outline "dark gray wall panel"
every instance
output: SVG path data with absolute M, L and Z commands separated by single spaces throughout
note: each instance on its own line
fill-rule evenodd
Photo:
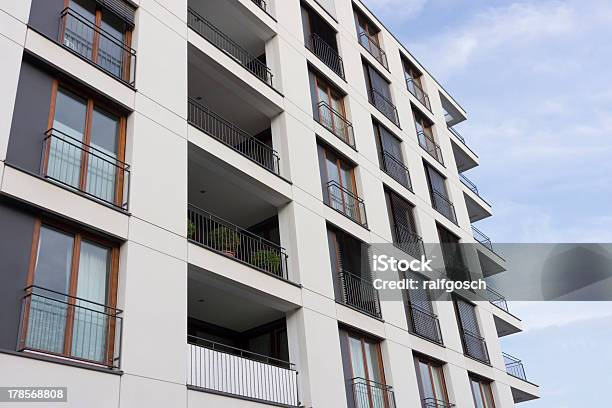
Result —
M 15 350 L 17 344 L 21 302 L 26 284 L 35 219 L 33 215 L 8 205 L 0 200 L 0 349 Z
M 48 124 L 48 119 L 51 97 L 51 92 L 53 77 L 48 74 L 26 60 L 22 64 L 18 86 L 16 101 L 14 110 L 7 154 L 6 162 L 28 171 L 39 173 L 43 145 L 43 141 Z
M 42 34 L 48 36 L 54 40 L 58 40 L 59 27 L 61 11 L 64 9 L 64 0 L 32 0 L 30 15 L 29 20 L 29 25 Z

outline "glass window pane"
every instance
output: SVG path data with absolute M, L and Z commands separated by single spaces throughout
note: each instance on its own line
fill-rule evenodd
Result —
M 109 12 L 104 12 L 101 23 L 102 33 L 99 37 L 98 52 L 98 65 L 112 74 L 118 77 L 123 77 L 122 73 L 125 57 L 127 57 L 124 48 L 124 34 L 125 30 L 123 22 L 120 19 Z
M 34 281 L 35 285 L 62 293 L 67 294 L 69 289 L 74 239 L 72 236 L 46 226 L 42 226 L 40 232 L 39 244 L 38 249 Z
M 494 404 L 492 391 L 491 384 L 487 383 L 483 383 L 482 386 L 483 392 L 485 397 L 486 405 L 487 403 L 486 408 L 494 408 Z
M 434 386 L 435 398 L 441 401 L 447 401 L 445 386 L 444 382 L 443 367 L 431 365 L 431 369 L 432 377 L 432 381 Z
M 353 378 L 366 378 L 364 362 L 361 341 L 360 339 L 349 336 L 349 342 L 351 358 L 353 373 Z
M 429 370 L 429 365 L 421 361 L 419 361 L 420 378 L 422 383 L 421 384 L 424 394 L 424 398 L 434 398 L 433 386 L 430 375 Z
M 98 198 L 110 203 L 114 202 L 115 194 L 116 178 L 118 170 L 116 158 L 117 158 L 118 136 L 119 118 L 98 109 L 94 109 L 93 114 L 91 130 L 91 153 L 88 157 L 87 188 L 87 192 Z
M 479 382 L 472 379 L 471 381 L 471 385 L 474 398 L 475 406 L 477 408 L 488 408 L 483 405 L 483 399 L 480 387 L 480 383 Z
M 96 18 L 96 6 L 94 0 L 79 0 L 70 2 L 70 6 L 71 12 L 67 13 L 64 21 L 65 27 L 63 39 L 64 45 L 81 55 L 88 58 L 92 58 L 93 54 L 93 42 L 95 30 L 94 29 Z

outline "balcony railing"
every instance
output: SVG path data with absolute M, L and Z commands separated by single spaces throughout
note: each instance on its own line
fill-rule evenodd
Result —
M 487 248 L 491 251 L 494 252 L 493 246 L 491 241 L 489 237 L 487 236 L 481 231 L 474 226 L 473 225 L 471 226 L 473 233 L 473 235 L 476 241 Z
M 527 381 L 527 379 L 524 367 L 522 361 L 508 354 L 503 352 L 502 354 L 504 359 L 506 370 L 509 375 L 513 376 L 522 380 Z
M 393 244 L 416 259 L 420 259 L 421 256 L 426 254 L 422 238 L 409 227 L 399 223 L 394 222 L 393 226 L 395 233 L 396 242 Z
M 460 179 L 462 183 L 466 186 L 473 192 L 477 195 L 480 196 L 476 184 L 474 183 L 462 173 L 460 173 Z
M 123 40 L 104 30 L 74 10 L 67 7 L 60 13 L 59 43 L 80 56 L 90 61 L 97 66 L 114 77 L 130 85 L 134 85 L 136 58 L 136 52 L 125 44 Z
M 322 61 L 326 65 L 343 79 L 345 78 L 343 63 L 342 59 L 339 55 L 337 49 L 335 49 L 326 42 L 318 35 L 315 33 L 311 33 L 306 39 L 306 47 Z
M 387 151 L 382 151 L 383 171 L 400 184 L 409 190 L 413 191 L 409 172 L 408 168 L 397 158 L 392 154 Z
M 288 280 L 287 267 L 287 255 L 284 248 L 225 220 L 195 206 L 189 204 L 188 213 L 188 239 L 194 243 L 214 251 L 284 280 Z
M 332 180 L 327 183 L 327 195 L 328 200 L 327 204 L 334 209 L 367 229 L 367 220 L 364 201 L 350 191 L 343 187 L 336 181 Z
M 468 146 L 463 136 L 455 129 L 451 126 L 447 126 L 448 130 L 471 152 L 476 156 L 477 156 L 475 152 Z
M 47 179 L 79 192 L 87 196 L 125 211 L 128 210 L 129 197 L 130 166 L 119 160 L 109 152 L 84 143 L 73 137 L 56 129 L 48 129 L 43 140 L 43 152 L 41 164 L 41 175 Z
M 456 224 L 457 222 L 454 206 L 450 200 L 443 194 L 435 190 L 432 190 L 431 195 L 433 208 L 441 214 L 452 222 Z
M 300 405 L 299 401 L 297 383 L 297 372 L 292 363 L 248 351 L 192 336 L 188 336 L 189 360 L 189 369 L 187 379 L 187 385 L 192 388 L 217 393 L 232 395 L 251 400 L 270 403 L 285 407 L 296 407 Z
M 397 126 L 400 127 L 399 119 L 396 107 L 383 93 L 376 89 L 369 89 L 368 91 L 369 99 L 370 103 L 386 117 Z
M 431 113 L 431 106 L 430 101 L 428 95 L 421 87 L 416 81 L 415 79 L 411 78 L 406 78 L 406 82 L 407 88 L 412 95 L 415 96 Z
M 385 69 L 388 69 L 388 65 L 387 58 L 385 51 L 380 47 L 377 41 L 366 32 L 361 32 L 358 38 L 359 42 L 377 61 L 381 63 Z
M 418 131 L 417 134 L 419 145 L 432 157 L 438 162 L 444 166 L 444 162 L 440 147 L 433 139 L 433 138 L 422 131 Z
M 490 303 L 507 312 L 509 312 L 509 310 L 506 298 L 504 296 L 488 285 L 487 286 L 487 296 Z
M 353 274 L 347 271 L 340 271 L 337 276 L 340 289 L 341 289 L 341 302 L 362 312 L 379 319 L 382 318 L 378 290 L 374 288 L 372 281 Z
M 267 8 L 267 4 L 265 0 L 252 0 L 252 2 L 258 6 L 261 9 L 267 13 L 268 13 Z
M 122 311 L 109 306 L 59 292 L 36 286 L 31 286 L 25 289 L 26 293 L 22 300 L 21 316 L 18 347 L 18 351 L 30 351 L 84 362 L 90 364 L 112 368 L 120 368 L 121 349 Z
M 190 98 L 188 102 L 188 122 L 199 129 L 223 143 L 229 147 L 273 173 L 279 176 L 280 170 L 280 159 L 276 151 L 272 148 L 225 119 L 206 107 L 200 104 L 195 100 Z
M 353 393 L 354 407 L 359 408 L 396 408 L 394 393 L 392 387 L 384 384 L 378 383 L 374 381 L 359 377 L 350 379 Z
M 416 334 L 438 344 L 443 344 L 443 341 L 438 317 L 430 311 L 414 302 L 410 302 L 409 305 L 411 331 Z
M 431 398 L 427 398 L 423 399 L 423 408 L 450 408 L 455 407 L 455 404 L 450 403 L 442 400 L 435 399 L 430 397 Z
M 273 88 L 273 75 L 270 69 L 266 65 L 235 42 L 210 22 L 190 8 L 188 8 L 188 26 L 220 50 L 225 53 L 269 86 Z
M 355 143 L 353 127 L 351 123 L 344 116 L 344 115 L 330 107 L 325 101 L 320 101 L 317 106 L 318 110 L 316 120 L 345 143 L 354 149 L 356 148 Z
M 464 350 L 466 355 L 482 362 L 489 364 L 489 356 L 487 346 L 484 338 L 481 336 L 464 329 L 463 332 Z

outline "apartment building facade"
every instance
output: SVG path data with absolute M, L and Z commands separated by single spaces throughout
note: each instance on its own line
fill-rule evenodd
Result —
M 477 301 L 454 293 L 452 301 L 432 301 L 427 293 L 411 294 L 402 301 L 385 301 L 373 287 L 371 272 L 360 256 L 373 243 L 390 243 L 416 259 L 424 253 L 424 243 L 475 243 L 476 269 L 484 278 L 505 270 L 489 239 L 471 224 L 492 214 L 490 206 L 463 172 L 478 166 L 478 158 L 453 126 L 467 119 L 464 110 L 359 0 L 7 0 L 0 3 L 0 48 L 5 59 L 0 67 L 0 300 L 0 386 L 66 386 L 70 407 L 351 407 L 505 407 L 538 397 L 538 387 L 527 380 L 521 361 L 503 353 L 498 338 L 522 331 L 520 319 L 510 314 L 502 295 L 492 290 Z M 444 262 L 457 254 L 445 251 Z

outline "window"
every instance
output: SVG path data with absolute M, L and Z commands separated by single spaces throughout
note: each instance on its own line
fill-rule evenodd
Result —
M 439 321 L 437 316 L 434 312 L 433 304 L 429 289 L 422 288 L 408 290 L 404 291 L 404 304 L 410 332 L 442 346 L 443 342 Z M 423 282 L 428 279 L 414 272 L 410 271 L 404 274 L 406 279 L 413 279 L 418 282 Z
M 33 246 L 24 317 L 24 328 L 20 342 L 23 349 L 64 356 L 110 366 L 114 365 L 115 334 L 119 329 L 119 322 L 115 316 L 118 258 L 118 248 L 112 244 L 93 236 L 58 225 L 43 222 L 37 224 Z
M 446 274 L 449 279 L 462 281 L 469 280 L 470 276 L 468 268 L 467 269 L 459 237 L 449 231 L 445 228 L 437 224 L 438 235 Z
M 315 73 L 311 71 L 310 76 L 312 91 L 312 97 L 313 107 L 315 114 L 315 119 L 321 124 L 346 143 L 353 147 L 355 147 L 351 124 L 347 121 L 344 103 L 344 95 L 328 82 Z
M 385 188 L 385 195 L 390 223 L 391 223 L 392 235 L 394 244 L 407 253 L 415 258 L 420 258 L 424 253 L 424 249 L 422 239 L 417 233 L 416 223 L 414 217 L 414 206 L 394 192 L 389 189 Z
M 474 398 L 475 408 L 495 408 L 495 405 L 490 381 L 485 380 L 470 376 L 470 380 L 472 392 Z
M 442 364 L 438 363 L 426 358 L 419 356 L 415 358 L 415 363 L 419 385 L 419 391 L 425 408 L 447 408 L 450 406 L 444 376 Z
M 424 91 L 422 79 L 422 73 L 409 61 L 403 56 L 401 57 L 404 70 L 404 74 L 407 88 L 411 94 L 413 94 L 427 109 L 431 111 L 431 107 L 429 99 L 427 93 Z
M 132 25 L 106 8 L 101 7 L 96 0 L 70 0 L 67 7 L 62 16 L 62 35 L 60 39 L 64 45 L 83 57 L 88 59 L 110 74 L 127 82 L 131 82 L 135 56 L 134 52 L 130 49 Z M 125 5 L 121 8 L 130 10 L 129 15 L 134 13 L 132 6 Z
M 446 186 L 446 180 L 444 176 L 428 164 L 425 164 L 425 169 L 433 208 L 445 217 L 454 223 L 456 223 L 456 218 L 454 206 L 450 200 Z
M 388 65 L 386 55 L 381 46 L 379 36 L 380 30 L 359 10 L 355 8 L 355 21 L 357 30 L 358 40 L 361 45 L 378 61 L 388 70 Z
M 321 17 L 309 7 L 302 4 L 302 20 L 306 47 L 311 51 L 323 62 L 331 69 L 341 77 L 344 78 L 344 70 L 342 60 L 339 55 L 336 37 L 336 33 L 332 27 Z
M 413 114 L 418 141 L 420 146 L 431 156 L 442 165 L 444 164 L 440 148 L 435 140 L 431 122 L 423 115 L 419 112 L 413 109 Z
M 362 65 L 364 73 L 369 102 L 374 106 L 390 120 L 399 127 L 399 121 L 395 105 L 391 101 L 391 93 L 389 83 L 382 75 L 371 66 L 364 61 L 363 60 Z
M 321 177 L 324 199 L 329 206 L 345 215 L 361 225 L 366 226 L 367 222 L 365 215 L 365 207 L 362 200 L 358 196 L 354 169 L 354 165 L 344 159 L 334 151 L 328 147 L 319 145 L 318 150 L 319 156 Z
M 90 196 L 112 205 L 123 208 L 127 207 L 127 194 L 124 190 L 125 180 L 128 176 L 128 167 L 124 164 L 125 128 L 125 118 L 105 105 L 91 98 L 82 96 L 63 86 L 58 86 L 57 81 L 54 85 L 55 99 L 50 110 L 50 118 L 51 128 L 47 135 L 43 172 L 46 177 L 67 186 L 83 192 Z
M 381 169 L 391 176 L 396 181 L 408 189 L 412 190 L 411 182 L 408 170 L 404 163 L 401 145 L 401 141 L 384 127 L 374 120 L 373 126 L 377 144 Z
M 481 336 L 476 312 L 475 305 L 455 296 L 454 301 L 456 311 L 465 355 L 473 358 L 485 363 L 489 363 L 489 356 L 484 338 Z

